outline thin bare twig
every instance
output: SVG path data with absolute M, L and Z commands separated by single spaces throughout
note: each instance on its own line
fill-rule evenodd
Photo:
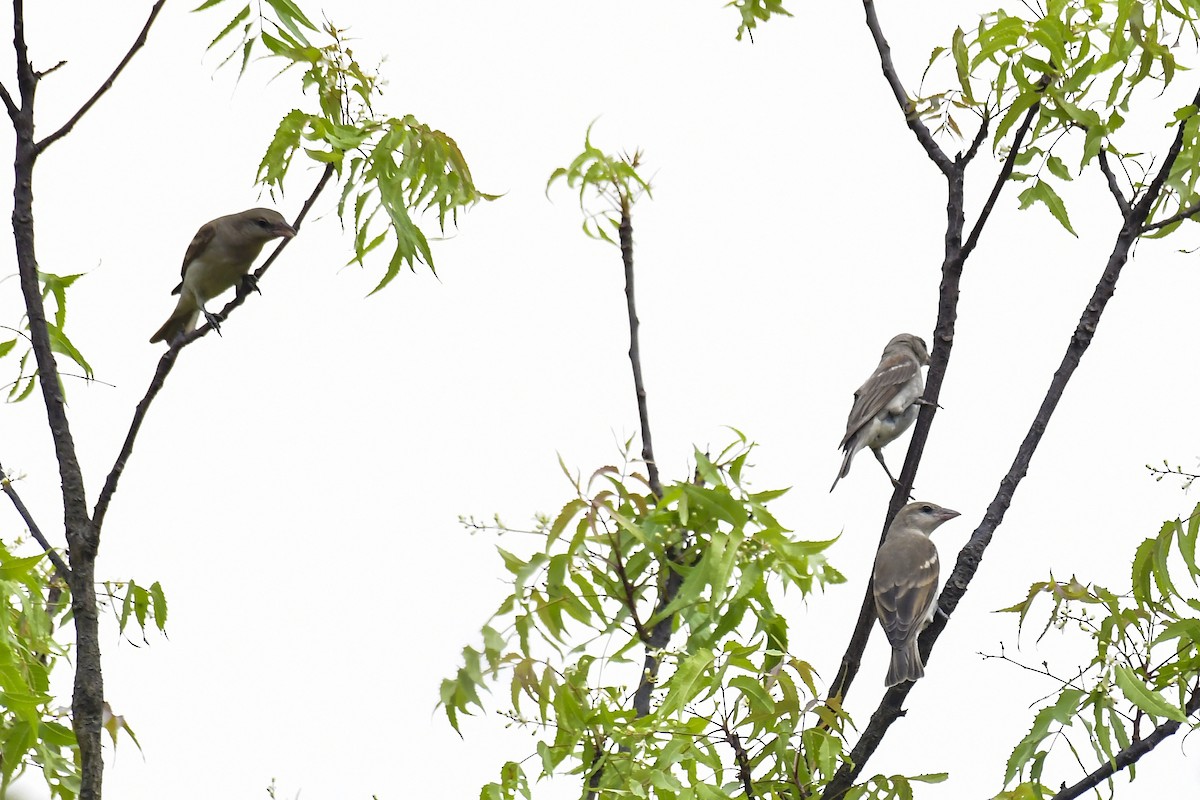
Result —
M 867 26 L 870 30 L 880 57 L 882 70 L 896 100 L 905 116 L 906 123 L 930 158 L 945 175 L 949 176 L 954 168 L 954 163 L 937 144 L 928 128 L 920 119 L 899 78 L 892 60 L 890 46 L 884 36 L 875 11 L 874 0 L 863 0 Z
M 663 493 L 653 449 L 651 431 L 649 423 L 647 399 L 640 359 L 639 332 L 640 323 L 637 315 L 634 288 L 634 270 L 630 198 L 621 197 L 621 221 L 619 227 L 619 237 L 625 276 L 625 290 L 627 301 L 627 311 L 630 333 L 630 344 L 628 353 L 632 370 L 643 444 L 642 457 L 647 467 L 649 485 L 654 495 L 660 499 Z
M 4 84 L 0 81 L 0 99 L 2 99 L 10 118 L 15 120 L 16 116 L 20 113 L 20 109 L 18 108 L 8 90 Z
M 1140 230 L 1140 234 L 1144 234 L 1152 232 L 1200 214 L 1200 204 L 1198 204 L 1175 214 L 1161 221 L 1143 226 Z
M 162 8 L 167 0 L 158 0 L 152 8 L 142 29 L 122 60 L 108 77 L 93 94 L 65 124 L 56 131 L 35 144 L 37 152 L 42 153 L 51 145 L 68 134 L 78 122 L 99 100 L 112 86 L 119 75 L 141 48 L 145 45 L 149 31 Z M 60 61 L 59 64 L 39 76 L 45 76 L 65 63 Z
M 1016 160 L 1020 153 L 1022 143 L 1041 107 L 1039 102 L 1030 107 L 1015 134 L 1009 153 L 977 218 L 963 245 L 961 257 L 964 261 L 973 250 L 1004 186 L 1011 176 L 1015 168 Z
M 133 449 L 136 439 L 152 402 L 162 388 L 181 350 L 207 333 L 212 327 L 206 323 L 202 328 L 195 330 L 183 337 L 178 337 L 160 358 L 155 374 L 144 396 L 137 406 L 121 449 L 107 477 L 93 511 L 93 523 L 98 535 L 121 476 Z M 321 177 L 292 224 L 293 228 L 298 232 L 303 221 L 332 176 L 334 171 L 332 165 L 327 165 Z M 263 264 L 254 273 L 256 280 L 261 278 L 291 239 L 283 239 Z M 220 321 L 224 321 L 234 309 L 245 301 L 245 293 L 239 292 L 217 316 Z
M 17 492 L 9 476 L 0 464 L 0 485 L 25 523 L 30 533 L 43 549 L 54 566 L 64 579 L 69 581 L 70 569 L 55 549 L 51 546 Z
M 989 127 L 989 115 L 985 112 L 981 119 L 979 128 L 974 139 L 965 154 L 961 155 L 960 162 L 964 167 L 972 161 L 977 154 L 982 143 L 986 138 Z
M 1098 155 L 1100 168 L 1106 179 L 1107 185 L 1117 204 L 1123 219 L 1128 218 L 1131 212 L 1129 201 L 1124 195 L 1120 188 L 1115 175 L 1108 160 L 1106 150 L 1102 147 Z

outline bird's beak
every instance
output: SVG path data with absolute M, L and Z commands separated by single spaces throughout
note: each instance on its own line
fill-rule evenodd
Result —
M 940 521 L 944 522 L 954 518 L 960 516 L 960 512 L 950 509 L 942 508 L 936 515 Z
M 293 238 L 296 234 L 296 230 L 291 226 L 285 223 L 285 224 L 275 226 L 273 230 L 279 236 L 286 239 Z

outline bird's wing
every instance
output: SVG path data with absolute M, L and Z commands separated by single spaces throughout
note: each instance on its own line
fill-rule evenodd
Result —
M 919 534 L 911 534 L 912 539 L 899 558 L 886 559 L 887 551 L 881 550 L 879 562 L 876 567 L 873 588 L 878 617 L 889 641 L 894 645 L 904 643 L 917 635 L 923 627 L 935 600 L 939 574 L 939 562 L 936 548 L 928 538 Z
M 846 432 L 840 445 L 843 449 L 849 440 L 865 425 L 881 412 L 896 395 L 900 389 L 918 373 L 920 368 L 918 362 L 907 354 L 897 353 L 885 357 L 870 377 L 854 394 L 855 400 L 848 418 Z
M 206 249 L 213 239 L 216 231 L 215 219 L 203 225 L 194 236 L 187 249 L 181 266 L 181 277 L 185 277 L 188 267 Z

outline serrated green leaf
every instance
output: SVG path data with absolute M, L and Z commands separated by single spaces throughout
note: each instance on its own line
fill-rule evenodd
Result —
M 1065 205 L 1061 199 L 1051 186 L 1039 178 L 1034 185 L 1026 189 L 1019 195 L 1020 209 L 1025 210 L 1035 202 L 1041 202 L 1049 209 L 1052 214 L 1068 232 L 1077 237 L 1076 233 L 1070 223 Z
M 1185 722 L 1187 718 L 1183 711 L 1169 702 L 1158 692 L 1150 688 L 1129 668 L 1119 664 L 1114 670 L 1115 681 L 1126 698 L 1138 708 L 1151 716 Z

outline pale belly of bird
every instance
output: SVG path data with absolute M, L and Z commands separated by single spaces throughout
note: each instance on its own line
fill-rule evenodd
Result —
M 912 425 L 919 411 L 917 404 L 911 404 L 906 410 L 898 414 L 888 411 L 876 418 L 875 434 L 867 445 L 873 448 L 881 448 L 893 441 Z

